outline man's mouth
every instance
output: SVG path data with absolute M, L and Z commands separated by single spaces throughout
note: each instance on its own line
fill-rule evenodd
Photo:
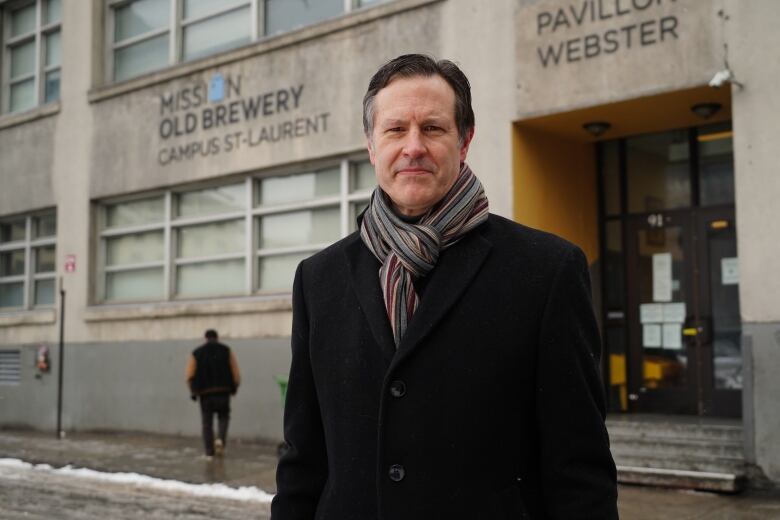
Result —
M 399 175 L 422 175 L 431 173 L 431 171 L 426 169 L 420 168 L 405 168 L 395 172 Z

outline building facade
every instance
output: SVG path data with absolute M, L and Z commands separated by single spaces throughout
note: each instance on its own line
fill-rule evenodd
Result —
M 362 99 L 369 77 L 384 61 L 403 53 L 420 52 L 457 61 L 471 80 L 478 127 L 468 161 L 485 186 L 493 212 L 558 234 L 582 246 L 591 264 L 595 303 L 604 335 L 604 384 L 612 413 L 738 418 L 745 431 L 745 457 L 773 481 L 780 481 L 780 418 L 775 405 L 780 386 L 780 278 L 773 273 L 780 247 L 775 222 L 780 188 L 772 142 L 780 101 L 777 95 L 780 8 L 774 0 L 612 0 L 329 0 L 315 3 L 302 0 L 6 0 L 0 6 L 0 427 L 54 428 L 57 412 L 58 345 L 61 330 L 65 341 L 62 420 L 64 430 L 121 429 L 196 434 L 199 422 L 183 381 L 185 358 L 207 328 L 216 328 L 236 352 L 245 381 L 234 403 L 233 433 L 242 437 L 281 438 L 281 405 L 276 380 L 288 371 L 292 273 L 300 260 L 351 232 L 375 185 L 361 126 Z

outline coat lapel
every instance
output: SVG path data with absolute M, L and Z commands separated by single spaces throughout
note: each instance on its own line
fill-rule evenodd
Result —
M 362 310 L 368 322 L 373 335 L 380 347 L 385 361 L 389 365 L 396 352 L 392 331 L 385 307 L 383 296 L 379 282 L 379 262 L 371 253 L 358 236 L 345 248 L 345 252 L 353 285 Z
M 479 228 L 466 235 L 456 244 L 443 252 L 431 273 L 431 277 L 419 306 L 411 320 L 393 361 L 395 366 L 414 349 L 447 313 L 471 282 L 480 269 L 492 246 L 490 242 L 482 236 Z

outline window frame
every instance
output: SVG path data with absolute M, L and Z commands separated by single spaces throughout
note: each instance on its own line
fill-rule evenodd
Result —
M 59 95 L 51 101 L 46 102 L 46 77 L 50 72 L 61 71 L 62 67 L 61 59 L 57 65 L 46 65 L 46 37 L 58 32 L 62 35 L 62 20 L 44 24 L 44 3 L 49 0 L 13 0 L 4 3 L 0 2 L 0 32 L 2 51 L 0 75 L 0 115 L 5 115 L 25 112 L 46 104 L 59 101 Z M 34 41 L 34 64 L 32 73 L 11 79 L 11 55 L 12 49 Z M 9 13 L 29 5 L 35 5 L 35 23 L 32 31 L 15 36 L 11 36 L 11 17 Z M 17 110 L 11 110 L 11 90 L 13 86 L 30 80 L 32 79 L 35 98 L 32 106 Z
M 105 33 L 104 57 L 105 69 L 104 80 L 107 85 L 128 81 L 164 70 L 170 67 L 185 63 L 191 63 L 240 48 L 245 45 L 240 45 L 228 50 L 211 53 L 188 60 L 184 58 L 183 38 L 186 27 L 213 19 L 248 6 L 250 11 L 250 22 L 249 41 L 246 45 L 251 45 L 265 39 L 279 36 L 299 29 L 298 28 L 266 35 L 266 3 L 270 0 L 236 0 L 234 4 L 205 14 L 187 19 L 184 18 L 184 0 L 169 0 L 169 21 L 165 28 L 158 29 L 117 42 L 114 42 L 116 17 L 116 10 L 139 0 L 104 0 L 105 14 Z M 165 34 L 169 35 L 167 64 L 160 68 L 148 70 L 120 80 L 115 79 L 115 55 L 118 50 Z M 369 9 L 388 2 L 391 0 L 375 0 L 365 5 L 362 0 L 342 0 L 342 10 L 338 17 L 359 10 Z M 301 27 L 305 27 L 320 22 L 315 22 Z
M 45 308 L 52 308 L 56 306 L 56 287 L 54 300 L 49 304 L 39 304 L 35 302 L 35 288 L 36 282 L 44 280 L 55 280 L 56 286 L 57 271 L 57 232 L 50 236 L 40 237 L 33 237 L 33 223 L 35 219 L 53 215 L 56 219 L 56 213 L 53 209 L 29 214 L 4 217 L 0 219 L 0 223 L 2 223 L 25 219 L 25 239 L 4 243 L 0 242 L 0 253 L 7 253 L 17 251 L 24 251 L 25 258 L 24 263 L 24 272 L 19 275 L 4 276 L 0 275 L 0 284 L 23 283 L 23 301 L 21 306 L 0 306 L 0 314 L 10 312 L 26 311 Z M 35 264 L 37 252 L 41 248 L 54 246 L 54 255 L 55 261 L 54 270 L 41 273 L 35 273 Z
M 97 226 L 96 271 L 94 302 L 99 305 L 111 305 L 147 302 L 166 302 L 195 300 L 209 298 L 261 296 L 290 293 L 293 288 L 263 290 L 259 288 L 259 259 L 298 253 L 315 253 L 333 243 L 325 242 L 277 248 L 260 248 L 258 243 L 260 221 L 262 217 L 310 209 L 338 207 L 339 211 L 339 227 L 337 240 L 345 237 L 355 230 L 355 204 L 368 202 L 374 188 L 352 190 L 353 174 L 359 164 L 369 160 L 364 154 L 355 154 L 344 158 L 270 170 L 265 172 L 175 187 L 122 197 L 96 201 L 95 205 Z M 288 203 L 261 205 L 256 201 L 257 185 L 262 179 L 287 177 L 298 174 L 311 173 L 335 168 L 339 168 L 339 193 L 325 197 Z M 244 260 L 243 289 L 241 293 L 201 296 L 181 296 L 177 286 L 178 269 L 184 266 L 238 259 Z M 178 230 L 193 226 L 243 220 L 244 231 L 242 251 L 183 258 L 178 257 Z M 206 215 L 178 217 L 175 211 L 175 198 L 184 193 L 239 184 L 244 186 L 244 209 Z M 106 300 L 106 279 L 108 273 L 159 267 L 163 269 L 162 299 L 128 299 Z M 163 260 L 107 267 L 107 245 L 110 238 L 154 231 L 163 231 Z M 159 222 L 106 229 L 108 207 L 119 204 L 162 197 L 164 201 L 163 221 Z

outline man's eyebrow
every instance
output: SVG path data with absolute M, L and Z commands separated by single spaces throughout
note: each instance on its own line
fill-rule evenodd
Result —
M 404 125 L 408 124 L 408 120 L 404 119 L 393 118 L 380 121 L 380 126 L 386 128 L 400 125 Z M 446 117 L 432 116 L 423 119 L 422 124 L 429 124 L 444 125 L 448 122 Z
M 407 121 L 403 119 L 389 119 L 381 121 L 381 126 L 386 127 L 390 126 L 403 125 L 407 123 Z

